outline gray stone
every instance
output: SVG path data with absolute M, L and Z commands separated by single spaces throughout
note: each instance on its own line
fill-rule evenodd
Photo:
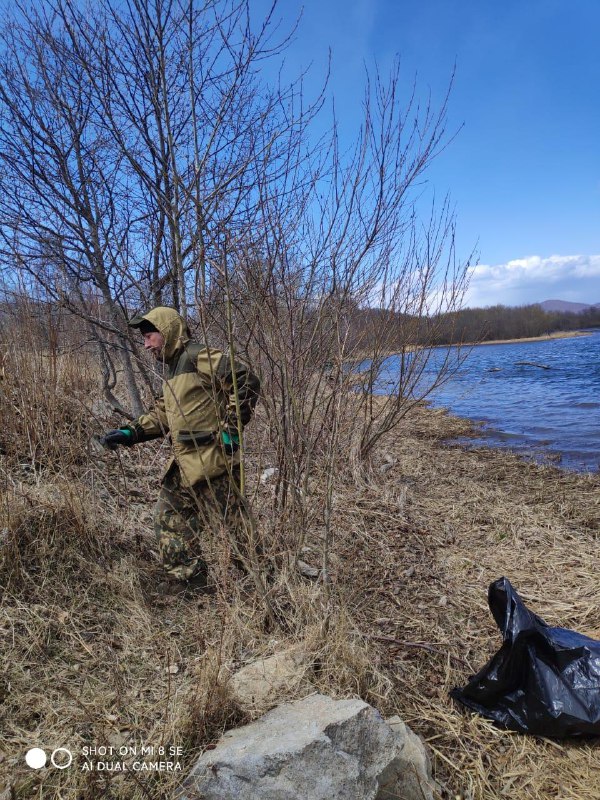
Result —
M 252 724 L 226 733 L 214 749 L 202 755 L 185 781 L 177 800 L 314 800 L 415 800 L 432 800 L 427 758 L 420 743 L 416 755 L 418 766 L 414 767 L 408 760 L 410 748 L 418 737 L 396 723 L 395 731 L 375 709 L 362 701 L 354 699 L 337 700 L 316 694 L 295 702 L 277 707 Z M 415 779 L 411 784 L 401 772 L 405 767 Z M 400 794 L 397 790 L 401 785 L 412 792 L 413 783 L 417 792 Z M 417 776 L 423 774 L 423 786 Z
M 251 711 L 265 711 L 296 692 L 310 664 L 307 652 L 300 647 L 293 647 L 263 659 L 259 659 L 245 666 L 229 677 L 229 688 L 232 699 L 243 709 Z
M 400 798 L 408 800 L 432 800 L 434 791 L 436 787 L 431 775 L 431 766 L 428 754 L 422 741 L 397 715 L 388 719 L 387 723 L 396 734 L 398 745 L 398 751 L 396 756 L 379 778 L 380 790 L 376 800 L 396 800 Z
M 310 579 L 314 579 L 318 578 L 320 572 L 319 569 L 309 564 L 302 560 L 297 559 L 296 563 L 298 572 L 304 577 L 306 577 Z
M 272 477 L 278 472 L 278 468 L 273 467 L 269 467 L 263 471 L 260 477 L 260 484 L 264 484 Z

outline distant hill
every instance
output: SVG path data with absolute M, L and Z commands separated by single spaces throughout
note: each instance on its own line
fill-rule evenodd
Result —
M 580 313 L 588 309 L 600 307 L 600 303 L 592 304 L 586 304 L 560 300 L 556 299 L 549 299 L 538 304 L 545 311 L 552 311 L 576 313 Z

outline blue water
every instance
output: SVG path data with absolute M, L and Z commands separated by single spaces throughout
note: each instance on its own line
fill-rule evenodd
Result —
M 597 471 L 600 467 L 600 331 L 595 331 L 590 336 L 500 345 L 482 345 L 471 348 L 452 378 L 428 397 L 434 406 L 444 406 L 454 414 L 484 423 L 479 436 L 470 444 L 509 448 L 539 461 L 554 463 L 563 468 L 580 471 Z M 434 351 L 432 362 L 427 367 L 424 379 L 435 371 L 436 365 L 448 351 Z M 516 364 L 521 360 L 544 365 L 551 369 Z M 451 348 L 450 355 L 456 359 L 456 350 Z

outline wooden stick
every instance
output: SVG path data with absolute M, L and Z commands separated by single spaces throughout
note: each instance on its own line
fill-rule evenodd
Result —
M 366 634 L 367 638 L 377 641 L 394 644 L 400 647 L 422 649 L 437 655 L 448 655 L 450 659 L 470 669 L 470 668 L 466 661 L 446 651 L 438 649 L 438 646 L 431 643 L 413 642 L 403 641 L 389 636 L 369 634 Z

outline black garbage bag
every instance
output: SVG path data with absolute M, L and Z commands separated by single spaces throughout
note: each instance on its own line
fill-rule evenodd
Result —
M 551 627 L 527 609 L 520 597 L 506 578 L 502 578 L 489 585 L 488 596 L 490 609 L 503 636 L 504 644 L 486 666 L 475 675 L 463 689 L 456 688 L 450 693 L 453 698 L 501 726 L 518 732 L 557 738 L 600 735 L 600 642 L 567 629 Z

